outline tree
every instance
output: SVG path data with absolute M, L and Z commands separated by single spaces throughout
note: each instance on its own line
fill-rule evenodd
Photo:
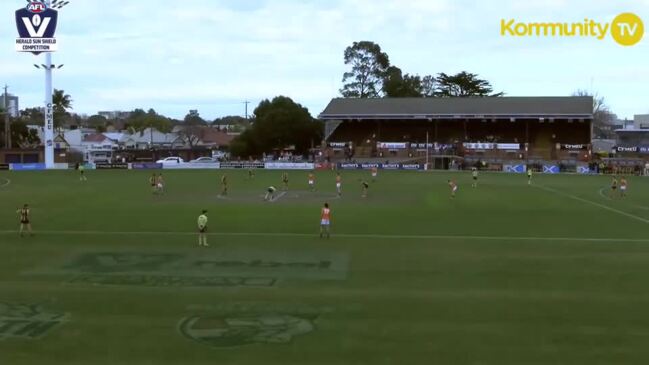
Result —
M 185 116 L 184 121 L 185 125 L 207 125 L 206 121 L 202 118 L 200 116 L 199 112 L 196 110 L 190 110 L 190 112 Z
M 102 116 L 98 115 L 92 115 L 87 119 L 86 124 L 88 127 L 97 129 L 101 127 L 102 127 L 106 128 L 108 124 L 108 119 Z
M 478 75 L 464 71 L 454 75 L 448 75 L 444 73 L 438 74 L 436 81 L 437 85 L 435 93 L 435 96 L 442 97 L 457 97 L 480 96 L 492 96 L 496 97 L 503 96 L 504 92 L 493 93 L 493 88 L 488 81 L 478 78 Z
M 53 101 L 54 117 L 54 128 L 60 128 L 68 115 L 68 110 L 72 108 L 72 101 L 71 96 L 67 94 L 62 90 L 54 89 L 52 100 Z
M 26 124 L 19 120 L 10 120 L 11 132 L 11 141 L 12 147 L 17 148 L 35 148 L 39 146 L 41 142 L 38 134 L 37 130 L 28 128 Z M 0 134 L 2 135 L 1 142 L 4 148 L 5 141 L 4 136 L 4 117 L 0 122 Z
M 138 132 L 141 132 L 148 128 L 153 128 L 163 133 L 169 133 L 172 129 L 172 122 L 170 119 L 156 113 L 154 109 L 150 109 L 146 112 L 142 109 L 135 109 L 130 114 L 125 123 L 125 128 Z
M 390 66 L 387 70 L 382 85 L 382 89 L 384 97 L 420 97 L 422 94 L 422 81 L 420 77 L 416 75 L 411 75 L 407 74 L 403 75 L 401 69 L 395 66 Z
M 269 153 L 276 149 L 285 149 L 289 147 L 295 147 L 295 152 L 299 154 L 306 154 L 311 146 L 321 140 L 323 136 L 323 124 L 313 119 L 307 109 L 287 97 L 279 96 L 270 101 L 264 99 L 254 111 L 254 122 L 250 128 L 246 130 L 234 140 L 231 146 L 231 151 L 234 155 L 242 157 L 253 156 L 258 156 L 264 153 Z
M 435 96 L 435 91 L 437 86 L 437 82 L 435 77 L 431 75 L 427 75 L 422 78 L 421 85 L 421 96 L 424 97 L 431 97 Z
M 85 122 L 85 126 L 95 129 L 97 133 L 102 133 L 107 131 L 107 126 L 108 128 L 109 123 L 108 119 L 102 116 L 98 115 L 91 115 Z
M 179 132 L 179 136 L 184 140 L 191 149 L 202 140 L 206 133 L 207 124 L 206 121 L 201 118 L 197 110 L 191 110 L 185 117 L 182 124 L 182 128 Z
M 595 92 L 595 93 L 580 89 L 571 94 L 574 96 L 592 97 L 593 101 L 593 138 L 610 139 L 615 139 L 615 134 L 612 130 L 611 125 L 613 124 L 615 117 L 606 104 L 604 97 Z
M 367 98 L 378 97 L 386 71 L 390 65 L 389 58 L 387 54 L 381 51 L 380 46 L 370 41 L 362 41 L 360 42 L 354 42 L 352 46 L 347 47 L 344 53 L 344 61 L 346 65 L 351 65 L 351 71 L 345 72 L 343 78 L 343 87 L 340 91 L 344 97 Z
M 42 110 L 38 108 L 27 108 L 22 110 L 20 114 L 20 120 L 29 125 L 40 125 L 40 126 L 44 125 L 44 114 Z
M 227 131 L 238 132 L 242 132 L 250 126 L 250 121 L 247 119 L 240 116 L 226 116 L 221 118 L 217 118 L 212 122 L 212 126 L 225 129 L 227 127 Z

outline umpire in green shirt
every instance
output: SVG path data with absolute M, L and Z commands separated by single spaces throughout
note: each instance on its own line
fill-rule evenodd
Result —
M 201 216 L 200 214 L 197 221 L 199 232 L 199 246 L 203 246 L 207 247 L 208 246 L 207 239 L 207 222 L 208 224 L 207 210 L 203 210 Z

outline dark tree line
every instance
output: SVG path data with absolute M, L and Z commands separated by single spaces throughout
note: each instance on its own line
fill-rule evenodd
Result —
M 312 117 L 306 108 L 287 97 L 279 96 L 269 100 L 263 100 L 254 111 L 254 115 L 251 121 L 251 127 L 247 129 L 231 143 L 231 151 L 233 155 L 242 157 L 253 156 L 260 156 L 265 153 L 271 153 L 275 150 L 294 148 L 295 154 L 306 155 L 311 147 L 319 144 L 323 136 L 323 124 Z
M 488 81 L 480 79 L 478 75 L 464 71 L 453 75 L 440 73 L 435 76 L 431 75 L 422 76 L 405 73 L 398 67 L 390 64 L 389 56 L 381 50 L 380 45 L 367 41 L 355 42 L 344 51 L 344 63 L 352 68 L 343 75 L 343 86 L 340 91 L 343 97 L 354 98 L 401 97 L 456 97 L 479 96 L 503 96 L 502 92 L 494 93 L 493 88 Z

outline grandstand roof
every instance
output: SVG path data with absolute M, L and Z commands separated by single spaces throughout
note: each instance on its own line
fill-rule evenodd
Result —
M 332 100 L 319 117 L 326 120 L 363 119 L 428 119 L 481 118 L 490 117 L 513 118 L 577 118 L 592 119 L 593 97 L 454 97 L 452 98 L 373 98 L 369 99 L 351 98 L 337 98 Z

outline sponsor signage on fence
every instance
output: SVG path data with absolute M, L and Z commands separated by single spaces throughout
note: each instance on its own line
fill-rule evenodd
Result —
M 561 144 L 561 149 L 568 150 L 583 150 L 588 148 L 588 145 L 584 144 Z
M 639 146 L 639 152 L 644 154 L 648 154 L 649 152 L 649 146 Z
M 471 150 L 487 150 L 491 149 L 506 150 L 520 150 L 520 144 L 514 143 L 500 143 L 496 144 L 492 143 L 463 143 L 464 148 Z
M 621 146 L 617 146 L 616 149 L 617 152 L 629 152 L 634 153 L 638 152 L 638 147 L 636 146 L 631 146 L 627 147 Z
M 422 170 L 424 169 L 424 165 L 420 164 L 401 164 L 400 167 L 400 169 L 405 170 Z
M 164 165 L 164 169 L 220 169 L 221 166 L 220 163 L 179 163 L 181 164 L 176 164 Z
M 159 163 L 132 163 L 131 165 L 131 169 L 161 169 L 163 168 L 163 164 Z
M 98 170 L 103 169 L 128 169 L 128 164 L 126 163 L 105 163 L 103 164 L 96 164 L 94 168 Z
M 367 163 L 338 163 L 338 169 L 349 170 L 358 170 L 356 169 L 368 170 L 374 168 L 386 170 L 424 170 L 424 164 L 389 164 Z
M 386 170 L 399 170 L 400 166 L 400 165 L 395 163 L 393 164 L 381 164 L 381 167 L 379 168 Z
M 352 145 L 352 143 L 350 142 L 330 142 L 329 141 L 328 146 L 335 149 L 343 149 Z
M 555 165 L 543 165 L 543 173 L 546 174 L 556 174 L 560 173 L 560 169 L 559 166 Z
M 276 170 L 313 170 L 315 167 L 313 163 L 291 163 L 273 162 L 265 163 L 265 169 Z
M 339 163 L 338 166 L 339 169 L 351 170 L 352 169 L 359 169 L 360 167 L 360 165 L 355 163 Z
M 377 147 L 381 149 L 392 149 L 390 150 L 407 149 L 408 147 L 408 143 L 402 142 L 377 142 Z
M 0 170 L 9 170 L 10 166 L 9 164 L 0 164 Z
M 515 173 L 525 173 L 526 171 L 526 165 L 503 165 L 503 170 L 504 172 Z
M 322 163 L 316 163 L 314 164 L 314 168 L 317 170 L 329 170 L 333 168 L 334 164 L 328 162 L 324 162 Z
M 220 168 L 225 169 L 250 169 L 248 168 L 257 169 L 263 169 L 265 168 L 265 164 L 261 162 L 223 162 L 220 164 Z
M 10 164 L 10 170 L 21 171 L 45 170 L 46 168 L 44 163 L 29 163 L 25 164 Z
M 589 166 L 584 166 L 578 165 L 577 168 L 577 173 L 580 174 L 589 174 L 591 172 Z
M 429 144 L 423 143 L 411 143 L 410 146 L 411 148 L 420 150 L 433 149 L 435 148 L 435 145 L 432 143 L 427 143 Z

